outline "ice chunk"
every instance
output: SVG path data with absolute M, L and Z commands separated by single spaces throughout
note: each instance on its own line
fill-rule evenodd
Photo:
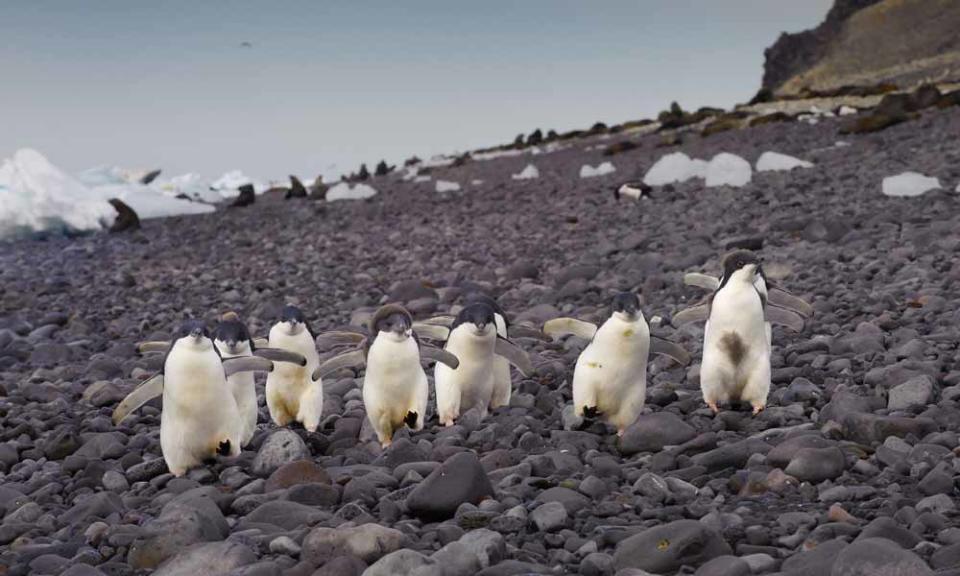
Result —
M 459 183 L 450 181 L 438 180 L 436 182 L 436 192 L 440 193 L 460 191 L 461 187 Z
M 238 191 L 225 189 L 221 191 L 213 190 L 209 182 L 194 172 L 173 177 L 168 180 L 153 183 L 152 187 L 168 196 L 184 196 L 195 201 L 211 203 L 217 203 L 224 199 L 239 195 Z
M 720 153 L 712 158 L 707 168 L 706 179 L 706 187 L 724 186 L 741 187 L 750 182 L 752 177 L 752 169 L 749 162 L 738 156 L 728 153 Z
M 643 182 L 650 186 L 660 186 L 672 183 L 681 183 L 696 177 L 703 178 L 706 174 L 708 163 L 702 160 L 690 158 L 682 152 L 674 152 L 663 156 L 649 169 L 644 177 Z
M 922 174 L 914 172 L 905 172 L 898 175 L 884 178 L 882 182 L 882 191 L 884 195 L 895 197 L 912 197 L 921 195 L 931 190 L 942 188 L 937 177 L 928 177 Z
M 340 182 L 329 189 L 326 194 L 326 201 L 330 202 L 340 200 L 360 200 L 370 198 L 377 194 L 377 190 L 370 186 L 365 184 L 356 184 L 352 186 L 345 182 Z
M 758 172 L 771 171 L 788 171 L 797 168 L 809 168 L 814 166 L 811 162 L 805 161 L 797 158 L 771 151 L 767 151 L 761 155 L 756 164 L 756 169 Z
M 184 194 L 195 200 L 218 201 L 222 199 L 217 192 L 201 188 L 192 180 L 187 180 L 181 185 L 197 186 L 197 190 L 175 188 L 168 190 L 163 188 L 168 184 L 163 182 L 146 185 L 128 179 L 127 172 L 120 168 L 102 166 L 89 169 L 78 174 L 78 179 L 94 193 L 103 199 L 119 198 L 133 209 L 141 219 L 214 212 L 214 207 L 210 205 L 174 197 L 178 194 Z M 178 181 L 175 177 L 171 182 Z
M 520 173 L 512 175 L 512 179 L 517 180 L 537 179 L 540 175 L 538 168 L 532 164 L 528 164 Z
M 589 178 L 607 175 L 615 172 L 616 170 L 615 166 L 610 162 L 603 162 L 595 168 L 589 165 L 583 165 L 580 170 L 579 174 L 580 178 Z
M 840 107 L 838 112 L 839 116 L 846 116 L 858 114 L 859 110 L 855 108 L 845 105 Z
M 116 211 L 105 199 L 89 190 L 82 184 L 50 163 L 43 155 L 33 149 L 20 149 L 0 166 L 0 236 L 6 236 L 51 231 L 67 231 L 76 232 L 96 230 L 112 224 L 116 216 Z
M 215 190 L 221 191 L 222 195 L 225 191 L 231 197 L 239 194 L 238 190 L 240 186 L 247 184 L 253 185 L 255 193 L 260 194 L 266 190 L 266 185 L 247 176 L 240 170 L 232 170 L 225 173 L 217 179 L 210 183 L 209 187 Z

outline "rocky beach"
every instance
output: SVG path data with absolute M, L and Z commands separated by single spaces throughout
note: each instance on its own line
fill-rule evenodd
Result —
M 379 192 L 370 199 L 332 202 L 267 194 L 251 206 L 198 215 L 146 220 L 136 232 L 4 242 L 0 256 L 0 574 L 74 576 L 152 574 L 290 575 L 413 574 L 747 575 L 960 574 L 960 532 L 956 499 L 960 469 L 959 238 L 960 107 L 928 108 L 881 132 L 840 135 L 843 118 L 771 123 L 704 136 L 682 128 L 671 137 L 646 129 L 606 132 L 419 171 L 418 182 L 395 172 L 366 181 Z M 315 332 L 363 323 L 381 302 L 402 302 L 419 318 L 448 311 L 476 289 L 494 296 L 514 320 L 537 325 L 560 315 L 602 322 L 615 291 L 640 290 L 651 332 L 682 344 L 695 358 L 686 369 L 661 356 L 650 363 L 645 414 L 621 439 L 602 423 L 578 421 L 572 414 L 570 380 L 583 340 L 521 341 L 537 370 L 531 379 L 514 373 L 514 398 L 484 420 L 470 410 L 453 427 L 438 427 L 433 397 L 423 432 L 398 431 L 392 447 L 382 451 L 366 421 L 358 376 L 346 371 L 324 381 L 324 416 L 317 434 L 273 425 L 261 398 L 259 430 L 243 453 L 173 479 L 160 456 L 158 399 L 114 427 L 110 413 L 127 392 L 159 368 L 160 357 L 137 355 L 136 342 L 168 338 L 184 316 L 212 320 L 234 309 L 262 337 L 288 302 L 303 308 Z M 761 253 L 768 276 L 813 305 L 815 312 L 800 333 L 774 327 L 770 403 L 759 415 L 727 408 L 715 416 L 703 403 L 698 383 L 702 328 L 671 328 L 669 318 L 703 296 L 682 282 L 687 271 L 720 275 L 720 258 L 734 247 Z M 660 158 L 676 151 L 707 160 L 724 151 L 753 163 L 769 150 L 812 162 L 812 167 L 754 173 L 744 186 L 707 187 L 701 178 L 652 187 L 639 201 L 613 194 L 622 182 L 640 180 Z M 883 195 L 883 178 L 911 171 L 938 178 L 942 187 L 911 198 Z M 581 179 L 581 168 L 605 162 L 616 171 Z

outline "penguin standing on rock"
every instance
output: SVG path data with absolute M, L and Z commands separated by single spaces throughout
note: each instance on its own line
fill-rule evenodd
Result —
M 672 323 L 678 327 L 691 322 L 706 320 L 700 379 L 704 401 L 716 413 L 722 403 L 736 402 L 749 403 L 755 415 L 765 408 L 770 387 L 771 370 L 770 361 L 772 341 L 771 324 L 780 324 L 797 331 L 803 330 L 805 317 L 813 313 L 810 305 L 769 282 L 764 275 L 760 259 L 753 252 L 742 250 L 727 255 L 723 261 L 723 275 L 719 280 L 703 274 L 687 274 L 685 283 L 713 290 L 706 301 L 674 315 Z
M 484 418 L 493 402 L 496 389 L 496 357 L 500 356 L 518 368 L 525 377 L 534 372 L 528 356 L 511 342 L 497 333 L 496 310 L 484 301 L 476 301 L 464 307 L 455 318 L 445 345 L 445 350 L 455 355 L 461 364 L 455 369 L 440 363 L 435 366 L 435 385 L 440 423 L 450 427 L 462 412 L 476 406 L 480 408 L 481 414 Z
M 325 361 L 312 376 L 318 380 L 341 368 L 366 366 L 362 392 L 365 410 L 383 448 L 389 447 L 395 431 L 405 425 L 415 431 L 422 430 L 425 421 L 429 390 L 427 377 L 420 363 L 425 360 L 435 360 L 453 369 L 459 366 L 457 356 L 419 341 L 411 314 L 401 306 L 394 304 L 382 306 L 369 321 L 369 336 L 350 332 L 334 332 L 322 334 L 320 338 L 341 343 L 353 343 L 357 348 Z
M 637 294 L 626 292 L 618 294 L 613 298 L 611 315 L 599 328 L 591 323 L 570 318 L 556 318 L 545 323 L 543 332 L 556 338 L 569 334 L 590 340 L 590 344 L 581 353 L 576 364 L 573 381 L 573 397 L 575 414 L 580 417 L 594 418 L 600 416 L 617 429 L 618 436 L 622 436 L 627 428 L 636 421 L 645 403 L 646 395 L 646 371 L 649 354 L 663 354 L 686 366 L 690 361 L 689 354 L 680 346 L 652 335 L 640 307 L 640 300 Z
M 218 456 L 235 456 L 240 453 L 242 424 L 234 395 L 226 379 L 236 374 L 248 371 L 269 371 L 273 369 L 272 361 L 259 357 L 240 357 L 223 360 L 205 326 L 200 321 L 186 321 L 167 351 L 160 373 L 146 381 L 128 395 L 114 410 L 113 421 L 117 425 L 131 412 L 162 393 L 163 398 L 160 439 L 163 456 L 171 473 L 180 477 L 190 469 Z
M 295 306 L 289 305 L 283 309 L 281 320 L 270 329 L 268 346 L 302 355 L 307 362 L 303 365 L 282 364 L 269 374 L 266 381 L 266 400 L 272 420 L 279 426 L 285 426 L 296 420 L 309 432 L 315 432 L 319 425 L 323 403 L 322 381 L 311 377 L 320 364 L 314 336 L 301 310 Z

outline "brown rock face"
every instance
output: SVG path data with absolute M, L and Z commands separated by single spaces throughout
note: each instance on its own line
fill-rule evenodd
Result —
M 794 34 L 783 33 L 775 44 L 765 51 L 763 87 L 781 95 L 799 94 L 806 90 L 829 91 L 848 86 L 865 86 L 891 82 L 906 87 L 928 80 L 943 81 L 960 78 L 960 36 L 955 32 L 960 26 L 960 4 L 952 0 L 836 0 L 823 23 L 814 29 Z

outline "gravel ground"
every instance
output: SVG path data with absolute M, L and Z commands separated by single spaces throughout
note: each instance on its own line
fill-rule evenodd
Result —
M 584 574 L 813 575 L 898 574 L 960 574 L 960 531 L 956 506 L 960 421 L 958 205 L 960 109 L 926 112 L 920 119 L 836 146 L 838 121 L 770 125 L 702 138 L 688 133 L 682 146 L 659 149 L 660 135 L 633 136 L 638 148 L 607 158 L 600 151 L 625 135 L 576 140 L 557 152 L 478 161 L 434 170 L 432 182 L 413 184 L 393 175 L 371 181 L 381 194 L 367 202 L 260 199 L 254 207 L 200 216 L 146 221 L 140 233 L 0 244 L 0 574 L 234 574 L 238 575 L 401 574 Z M 523 343 L 538 369 L 533 379 L 514 375 L 514 400 L 482 421 L 471 410 L 453 428 L 439 429 L 433 409 L 423 432 L 399 431 L 391 448 L 382 452 L 365 420 L 358 378 L 332 378 L 325 382 L 325 418 L 318 434 L 274 427 L 261 398 L 260 430 L 241 455 L 172 479 L 161 459 L 157 400 L 115 428 L 109 414 L 126 392 L 158 368 L 159 357 L 137 357 L 135 342 L 168 336 L 185 316 L 210 319 L 234 309 L 262 336 L 288 301 L 302 306 L 317 331 L 361 322 L 383 301 L 403 301 L 418 317 L 449 310 L 466 290 L 485 289 L 516 319 L 538 322 L 563 314 L 600 322 L 615 290 L 641 289 L 647 318 L 668 317 L 702 295 L 681 282 L 689 270 L 719 274 L 719 258 L 732 246 L 760 246 L 768 274 L 813 304 L 816 314 L 801 334 L 774 328 L 773 383 L 768 408 L 758 416 L 728 409 L 715 416 L 702 404 L 698 376 L 702 331 L 655 326 L 652 331 L 683 344 L 696 358 L 686 369 L 660 357 L 650 363 L 646 412 L 621 441 L 599 422 L 574 428 L 563 410 L 570 402 L 572 368 L 584 342 Z M 614 185 L 641 176 L 662 154 L 678 149 L 702 159 L 726 150 L 752 161 L 769 149 L 814 161 L 816 168 L 758 175 L 742 189 L 704 188 L 701 180 L 655 189 L 651 199 L 615 202 Z M 881 178 L 907 170 L 938 176 L 947 189 L 901 200 L 880 194 Z M 608 159 L 617 166 L 614 175 L 580 180 L 579 169 Z M 540 169 L 539 180 L 512 180 L 531 161 Z M 436 193 L 435 180 L 460 182 L 462 192 Z

